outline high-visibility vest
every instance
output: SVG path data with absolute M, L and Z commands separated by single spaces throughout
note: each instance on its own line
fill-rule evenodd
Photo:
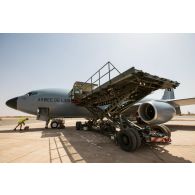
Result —
M 26 121 L 26 117 L 25 119 L 20 119 L 18 122 L 18 124 L 24 123 Z

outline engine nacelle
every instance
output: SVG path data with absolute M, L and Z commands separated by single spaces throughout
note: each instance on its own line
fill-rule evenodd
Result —
M 175 108 L 169 104 L 165 102 L 155 101 L 151 101 L 143 103 L 139 106 L 138 113 L 140 117 L 145 123 L 154 125 L 155 124 L 159 124 L 164 123 L 172 119 L 176 112 Z

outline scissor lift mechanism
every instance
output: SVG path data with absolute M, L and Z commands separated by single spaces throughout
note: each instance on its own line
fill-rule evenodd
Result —
M 110 62 L 108 62 L 101 68 L 85 82 L 76 82 L 73 87 L 70 94 L 73 102 L 78 105 L 86 107 L 94 116 L 93 121 L 90 121 L 89 126 L 97 126 L 98 122 L 96 121 L 101 121 L 100 127 L 103 128 L 109 129 L 109 133 L 111 134 L 124 150 L 132 151 L 138 148 L 143 140 L 147 142 L 151 141 L 152 133 L 151 128 L 147 126 L 145 127 L 141 127 L 128 120 L 123 114 L 127 109 L 154 91 L 159 90 L 157 89 L 175 88 L 179 85 L 179 83 L 171 80 L 152 75 L 136 69 L 133 67 L 122 73 L 120 73 L 116 67 Z M 162 137 L 167 138 L 158 132 L 154 135 L 157 137 Z M 168 131 L 167 127 L 160 126 L 158 127 L 163 128 L 163 131 Z M 107 76 L 107 81 L 103 83 L 102 82 Z M 118 76 L 112 76 L 114 71 Z M 109 121 L 103 121 L 106 117 Z M 121 143 L 126 142 L 127 144 Z

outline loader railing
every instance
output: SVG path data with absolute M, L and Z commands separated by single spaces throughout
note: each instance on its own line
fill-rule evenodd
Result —
M 97 87 L 101 86 L 102 82 L 101 82 L 103 78 L 105 78 L 108 74 L 108 78 L 105 80 L 110 82 L 113 76 L 112 77 L 111 72 L 115 71 L 118 74 L 120 74 L 120 72 L 112 63 L 108 61 L 104 66 L 103 66 L 88 79 L 84 84 L 80 86 L 80 89 L 84 91 L 89 85 L 90 82 L 91 86 L 91 92 L 93 92 L 94 86 Z M 104 70 L 106 70 L 106 69 L 107 67 L 107 71 Z M 103 71 L 104 71 L 105 71 L 104 73 Z M 102 75 L 102 71 L 103 73 Z M 105 81 L 104 82 L 105 84 Z

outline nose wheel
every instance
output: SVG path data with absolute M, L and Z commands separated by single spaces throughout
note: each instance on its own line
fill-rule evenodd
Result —
M 57 128 L 59 124 L 55 121 L 51 122 L 51 127 L 52 129 L 56 129 Z
M 60 128 L 65 128 L 64 121 L 65 120 L 60 119 L 56 119 L 52 121 L 50 125 L 52 129 L 58 129 L 56 128 L 60 129 L 58 128 L 62 129 Z

